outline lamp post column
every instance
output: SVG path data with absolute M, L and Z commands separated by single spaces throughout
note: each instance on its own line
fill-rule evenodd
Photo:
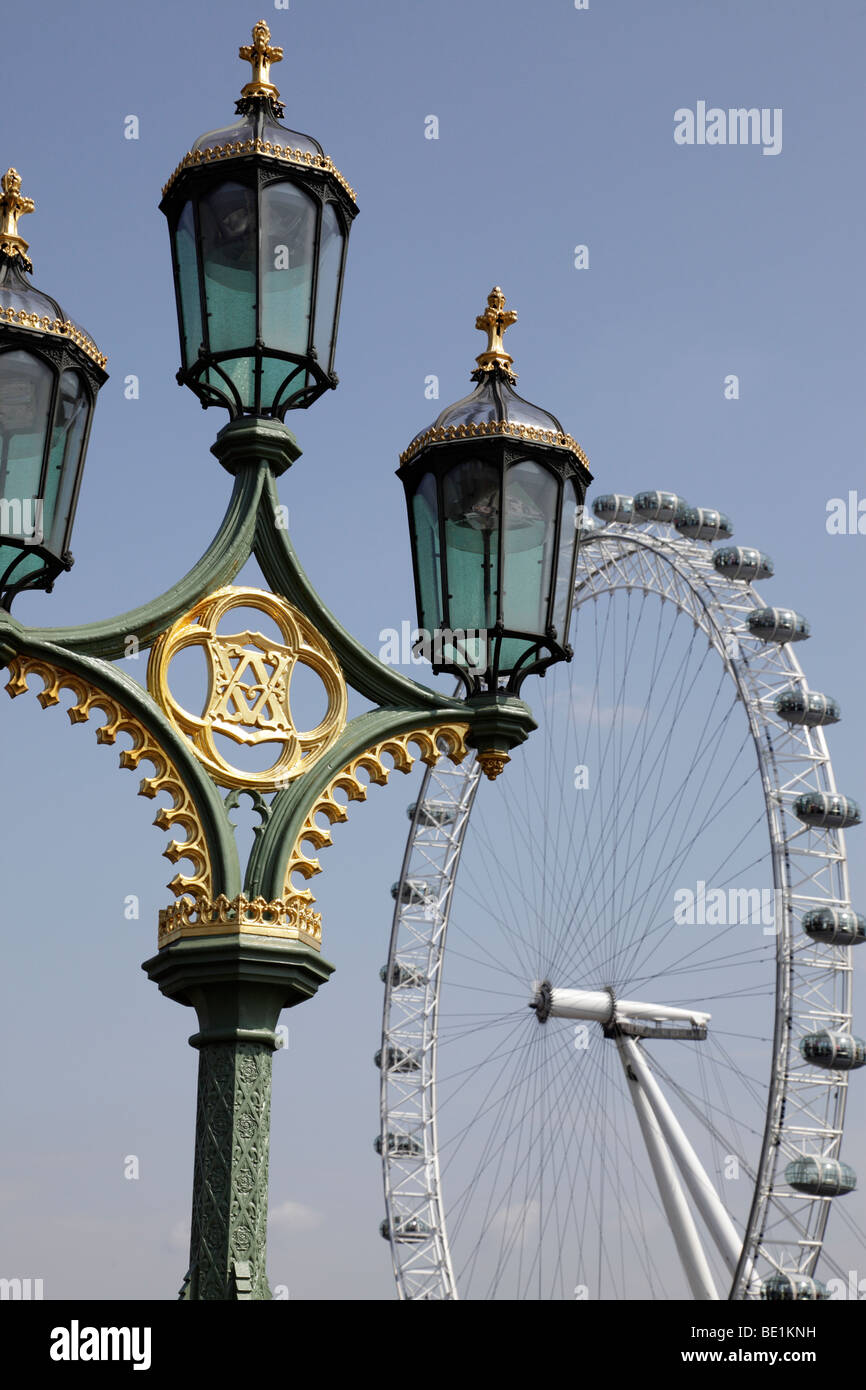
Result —
M 196 1009 L 200 1030 L 189 1039 L 199 1054 L 190 1264 L 180 1297 L 197 1301 L 271 1298 L 266 1271 L 266 1252 L 272 1051 L 279 1045 L 275 1031 L 280 1011 L 310 997 L 334 969 L 308 946 L 236 933 L 220 937 L 186 938 L 164 947 L 142 966 L 166 996 Z

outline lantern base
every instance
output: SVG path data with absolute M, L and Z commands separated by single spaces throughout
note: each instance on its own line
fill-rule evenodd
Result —
M 281 476 L 301 455 L 302 451 L 290 430 L 278 420 L 259 417 L 240 417 L 227 423 L 217 436 L 211 451 L 229 473 L 235 475 L 247 464 L 267 461 L 274 476 Z

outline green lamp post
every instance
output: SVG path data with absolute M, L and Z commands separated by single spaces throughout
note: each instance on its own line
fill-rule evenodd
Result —
M 203 403 L 230 412 L 211 450 L 233 480 L 226 515 L 206 552 L 170 590 L 142 607 L 101 622 L 69 628 L 26 628 L 0 609 L 0 654 L 13 698 L 41 681 L 37 699 L 47 707 L 71 692 L 71 722 L 106 716 L 96 735 L 106 745 L 127 734 L 121 767 L 151 766 L 138 791 L 150 799 L 166 793 L 154 823 L 174 836 L 163 853 L 181 866 L 169 885 L 175 900 L 160 913 L 157 951 L 142 967 L 167 997 L 196 1011 L 198 1027 L 189 1040 L 199 1054 L 190 1262 L 180 1296 L 194 1300 L 267 1299 L 266 1246 L 271 1063 L 280 1011 L 312 997 L 334 970 L 322 955 L 322 922 L 308 885 L 333 826 L 393 769 L 410 770 L 413 746 L 427 764 L 476 751 L 487 775 L 494 778 L 536 724 L 517 692 L 524 675 L 565 657 L 574 539 L 569 513 L 589 479 L 580 448 L 543 412 L 517 441 L 525 404 L 504 395 L 507 373 L 497 356 L 478 383 L 500 425 L 465 443 L 460 427 L 441 421 L 411 446 L 401 469 L 409 500 L 419 610 L 436 623 L 472 620 L 491 629 L 493 657 L 479 670 L 477 651 L 450 647 L 439 668 L 459 671 L 469 694 L 464 701 L 427 689 L 381 663 L 346 631 L 315 594 L 281 525 L 277 480 L 301 454 L 282 418 L 336 384 L 333 367 L 348 232 L 356 210 L 353 192 L 315 141 L 286 130 L 269 67 L 283 56 L 260 21 L 240 55 L 254 66 L 238 105 L 238 123 L 198 140 L 163 192 L 175 273 L 182 363 L 178 377 Z M 69 325 L 56 365 L 51 392 L 27 396 L 31 434 L 43 439 L 41 454 L 29 443 L 28 486 L 49 491 L 44 478 L 63 456 L 56 493 L 75 499 L 95 392 L 105 375 Z M 16 399 L 19 350 L 38 358 L 47 349 L 35 327 L 14 322 L 19 287 L 0 277 L 0 403 Z M 171 688 L 171 662 L 192 645 L 202 650 L 210 675 L 202 707 L 187 710 Z M 299 727 L 292 709 L 292 681 L 299 667 L 314 672 L 324 688 L 325 713 L 313 729 Z M 262 823 L 243 873 L 229 815 L 241 794 L 251 798 Z M 115 666 L 131 633 L 149 653 L 146 691 Z M 26 582 L 49 582 L 68 541 L 74 499 L 53 536 L 43 570 L 30 569 Z M 253 773 L 229 759 L 229 746 L 275 748 L 271 767 Z M 84 404 L 69 425 L 62 389 L 64 372 L 75 372 Z M 256 556 L 269 590 L 231 584 L 250 554 Z M 259 609 L 279 638 L 248 630 L 248 609 Z M 373 706 L 349 721 L 348 686 Z M 500 347 L 503 307 L 489 302 Z M 238 608 L 246 610 L 242 627 L 227 631 Z

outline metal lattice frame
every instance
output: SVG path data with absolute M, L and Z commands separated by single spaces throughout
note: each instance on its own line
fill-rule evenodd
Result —
M 797 1043 L 815 1029 L 849 1030 L 852 1019 L 851 947 L 817 945 L 799 929 L 800 919 L 812 907 L 850 907 L 843 831 L 804 825 L 793 813 L 794 799 L 808 791 L 835 793 L 836 785 L 823 730 L 787 724 L 775 711 L 774 697 L 786 687 L 809 688 L 791 646 L 763 641 L 749 632 L 748 615 L 764 605 L 752 586 L 717 573 L 709 544 L 682 538 L 671 525 L 614 523 L 582 540 L 575 589 L 575 606 L 616 590 L 643 590 L 671 603 L 703 630 L 736 684 L 752 734 L 766 807 L 777 908 L 775 1021 L 764 1136 L 757 1169 L 749 1174 L 755 1186 L 740 1262 L 729 1296 L 738 1299 L 755 1296 L 757 1286 L 746 1279 L 751 1261 L 759 1278 L 775 1271 L 812 1276 L 821 1251 L 831 1198 L 806 1196 L 787 1187 L 781 1175 L 788 1160 L 803 1154 L 839 1158 L 847 1091 L 846 1072 L 820 1072 L 801 1059 Z M 441 973 L 453 888 L 480 773 L 474 760 L 456 769 L 428 769 L 415 810 L 400 875 L 386 974 L 382 1045 L 380 1127 L 387 1222 L 399 1297 L 407 1299 L 454 1299 L 458 1297 L 448 1246 L 439 1178 L 435 1107 L 437 1014 Z M 423 810 L 435 802 L 454 814 L 448 824 L 428 824 Z

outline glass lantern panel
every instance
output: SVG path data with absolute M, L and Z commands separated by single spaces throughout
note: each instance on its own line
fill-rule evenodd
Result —
M 22 537 L 31 536 L 36 522 L 35 501 L 39 496 L 46 430 L 50 413 L 55 374 L 46 362 L 22 349 L 0 354 L 0 509 L 0 533 Z
M 305 369 L 298 370 L 298 364 L 283 358 L 265 357 L 262 364 L 261 396 L 264 407 L 274 405 L 279 412 L 287 401 L 303 390 L 312 379 Z M 285 384 L 290 375 L 292 380 Z
M 230 145 L 246 144 L 257 137 L 257 121 L 248 114 L 244 114 L 239 120 L 228 126 L 204 133 L 195 142 L 191 148 L 195 151 Z M 323 153 L 322 147 L 312 137 L 286 128 L 265 116 L 261 133 L 265 146 L 277 146 L 281 151 L 291 149 L 315 155 Z
M 305 356 L 309 347 L 317 204 L 305 191 L 291 183 L 272 183 L 262 192 L 261 263 L 262 297 L 262 335 L 266 346 Z
M 82 379 L 76 371 L 68 370 L 62 374 L 52 437 L 44 500 L 43 527 L 49 548 L 61 555 L 67 542 L 71 519 L 71 507 L 82 462 L 81 451 L 89 413 L 89 399 Z
M 535 644 L 523 638 L 506 638 L 502 641 L 499 653 L 499 672 L 503 675 L 507 674 L 516 667 L 530 664 L 529 653 L 535 653 Z M 491 663 L 495 654 L 495 649 L 491 641 L 490 652 Z
M 496 622 L 498 593 L 497 589 L 501 490 L 498 465 L 475 459 L 458 464 L 445 475 L 443 482 L 443 497 L 450 629 L 485 633 Z
M 416 552 L 415 560 L 420 598 L 419 625 L 432 634 L 442 626 L 442 588 L 439 522 L 435 476 L 428 472 L 422 479 L 412 499 L 412 514 L 414 523 Z
M 579 529 L 583 511 L 575 480 L 571 479 L 565 485 L 560 542 L 555 588 L 553 621 L 556 628 L 559 641 L 566 644 L 568 637 L 573 597 L 575 552 L 580 540 Z
M 182 345 L 184 365 L 188 366 L 196 361 L 200 347 L 203 341 L 200 294 L 195 234 L 194 210 L 192 202 L 187 202 L 180 217 L 175 236 L 182 319 L 183 324 Z
M 0 581 L 10 585 L 17 583 L 25 577 L 44 569 L 45 562 L 42 556 L 34 552 L 29 553 L 25 550 L 7 545 L 0 545 Z M 14 566 L 10 571 L 10 566 L 14 561 Z
M 246 355 L 232 359 L 225 359 L 218 364 L 212 365 L 204 375 L 205 381 L 223 395 L 231 396 L 231 387 L 226 384 L 225 377 L 234 385 L 242 403 L 250 409 L 255 406 L 255 359 Z
M 334 339 L 336 312 L 343 252 L 344 237 L 333 202 L 324 206 L 323 212 L 319 259 L 319 272 L 314 331 L 314 343 L 319 363 L 324 370 L 329 371 L 332 365 L 332 346 Z
M 505 628 L 542 636 L 546 630 L 554 550 L 559 481 L 554 474 L 537 462 L 526 459 L 510 466 L 506 473 L 504 527 L 504 578 L 503 619 Z
M 199 212 L 208 327 L 209 349 L 214 353 L 253 347 L 256 335 L 256 196 L 254 190 L 234 182 L 226 182 L 200 199 Z
M 499 420 L 502 416 L 501 401 L 494 391 L 494 381 L 491 375 L 485 377 L 468 396 L 454 403 L 441 413 L 436 422 L 437 426 L 444 427 L 484 423 Z
M 37 290 L 23 278 L 23 273 L 18 279 L 7 278 L 0 287 L 0 307 L 14 310 L 15 314 L 23 313 L 27 315 L 34 314 L 40 319 L 46 318 L 50 324 L 65 317 L 57 302 L 47 295 Z

